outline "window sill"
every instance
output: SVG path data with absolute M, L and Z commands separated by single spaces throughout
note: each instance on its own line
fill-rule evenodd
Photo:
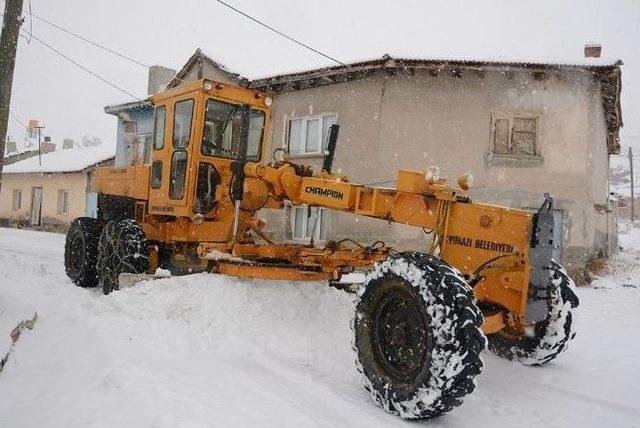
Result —
M 290 159 L 307 158 L 319 158 L 324 157 L 324 153 L 308 153 L 304 154 L 289 154 L 288 158 Z
M 544 162 L 544 157 L 537 155 L 528 155 L 506 154 L 498 154 L 489 152 L 485 154 L 485 162 L 487 166 L 492 167 L 534 167 L 541 166 Z

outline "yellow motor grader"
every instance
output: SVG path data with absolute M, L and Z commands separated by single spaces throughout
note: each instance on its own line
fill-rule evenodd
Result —
M 448 185 L 435 166 L 422 171 L 398 170 L 396 188 L 372 187 L 351 182 L 346 176 L 331 171 L 339 128 L 336 124 L 329 130 L 323 167 L 316 169 L 290 161 L 282 148 L 268 154 L 271 97 L 257 91 L 203 79 L 151 96 L 150 101 L 155 107 L 151 163 L 130 166 L 97 168 L 93 182 L 97 195 L 97 217 L 76 218 L 68 231 L 65 249 L 65 265 L 68 276 L 81 287 L 101 286 L 105 294 L 118 290 L 125 275 L 152 273 L 161 267 L 177 274 L 205 271 L 235 276 L 271 280 L 320 280 L 358 294 L 353 327 L 357 367 L 373 400 L 387 411 L 405 418 L 430 418 L 453 409 L 475 388 L 474 378 L 483 370 L 481 354 L 487 346 L 498 355 L 530 365 L 540 365 L 556 357 L 574 336 L 571 310 L 579 305 L 571 280 L 553 258 L 557 225 L 552 212 L 553 199 L 546 194 L 537 213 L 472 202 L 466 193 L 471 183 L 470 175 L 460 176 L 456 186 Z M 259 210 L 284 208 L 287 204 L 319 207 L 422 228 L 432 236 L 422 249 L 399 253 L 374 237 L 370 243 L 356 243 L 348 237 L 319 246 L 280 244 L 267 234 Z M 347 286 L 339 279 L 355 270 L 366 273 L 363 284 Z

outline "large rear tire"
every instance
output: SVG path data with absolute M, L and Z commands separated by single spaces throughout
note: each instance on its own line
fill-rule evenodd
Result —
M 506 331 L 495 333 L 488 336 L 490 350 L 497 355 L 510 360 L 518 361 L 525 365 L 538 366 L 546 363 L 554 359 L 568 347 L 570 341 L 575 337 L 573 311 L 579 304 L 574 283 L 567 274 L 564 268 L 552 261 L 550 272 L 548 299 L 549 316 L 544 321 L 538 322 L 525 336 L 515 336 Z
M 98 256 L 98 241 L 100 236 L 101 230 L 100 222 L 96 219 L 85 217 L 80 217 L 73 220 L 68 229 L 65 242 L 65 248 L 64 261 L 66 273 L 78 287 L 92 287 L 96 286 L 98 282 L 96 265 Z
M 137 221 L 130 219 L 109 221 L 103 230 L 98 245 L 98 271 L 99 283 L 105 295 L 120 288 L 118 278 L 120 273 L 145 273 L 149 267 L 149 249 L 145 234 L 141 226 Z
M 396 255 L 376 264 L 360 291 L 353 325 L 357 367 L 364 378 L 364 385 L 374 401 L 388 412 L 406 418 L 431 418 L 449 411 L 462 403 L 462 398 L 475 389 L 474 377 L 484 369 L 480 355 L 486 346 L 486 340 L 480 328 L 484 319 L 476 304 L 473 292 L 459 272 L 438 258 L 419 253 L 406 253 Z

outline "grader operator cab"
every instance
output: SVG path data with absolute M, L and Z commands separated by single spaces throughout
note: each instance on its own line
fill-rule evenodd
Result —
M 540 365 L 556 357 L 573 337 L 572 310 L 579 304 L 571 280 L 553 257 L 556 225 L 552 211 L 552 198 L 547 195 L 537 213 L 472 202 L 466 194 L 471 176 L 460 176 L 457 186 L 448 185 L 433 166 L 424 171 L 399 170 L 396 188 L 371 187 L 350 182 L 346 176 L 331 171 L 338 133 L 337 124 L 330 129 L 324 165 L 320 171 L 288 160 L 285 153 L 268 153 L 270 98 L 261 92 L 202 79 L 151 96 L 155 111 L 151 165 L 98 168 L 93 182 L 98 196 L 97 218 L 79 218 L 73 221 L 67 236 L 64 259 L 68 276 L 81 287 L 101 286 L 105 294 L 117 290 L 127 275 L 151 274 L 161 267 L 177 274 L 203 271 L 270 280 L 323 280 L 358 294 L 353 327 L 357 367 L 373 400 L 387 411 L 406 418 L 430 418 L 450 410 L 475 388 L 474 379 L 484 368 L 480 355 L 487 346 L 498 355 L 530 365 Z M 432 239 L 423 248 L 410 252 L 396 252 L 374 236 L 371 243 L 356 243 L 347 237 L 321 246 L 279 244 L 264 231 L 265 221 L 257 215 L 262 208 L 282 209 L 286 204 L 305 204 L 417 227 L 429 232 Z M 342 276 L 355 270 L 366 272 L 365 281 L 355 290 L 339 282 Z

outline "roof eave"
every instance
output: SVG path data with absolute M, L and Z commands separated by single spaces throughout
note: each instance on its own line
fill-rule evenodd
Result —
M 104 112 L 112 115 L 117 116 L 123 111 L 129 110 L 137 108 L 141 108 L 152 105 L 149 99 L 139 101 L 135 101 L 112 105 L 108 105 L 104 107 Z
M 530 70 L 571 69 L 604 70 L 621 66 L 623 61 L 618 60 L 609 64 L 596 64 L 592 65 L 578 64 L 564 64 L 529 62 L 510 62 L 467 60 L 447 60 L 413 59 L 393 58 L 387 55 L 381 58 L 371 60 L 315 69 L 299 72 L 276 75 L 252 80 L 247 87 L 260 90 L 268 90 L 277 85 L 324 78 L 329 79 L 327 83 L 331 85 L 331 78 L 358 72 L 363 72 L 381 69 L 440 69 L 448 67 L 455 67 L 471 69 L 481 68 L 488 69 L 520 68 Z
M 245 86 L 249 83 L 249 80 L 238 73 L 230 71 L 223 65 L 214 60 L 203 52 L 199 47 L 176 74 L 166 86 L 166 90 L 180 85 L 183 82 L 184 78 L 198 61 L 206 61 L 211 67 L 215 68 L 226 75 L 230 79 L 236 82 L 238 85 Z

